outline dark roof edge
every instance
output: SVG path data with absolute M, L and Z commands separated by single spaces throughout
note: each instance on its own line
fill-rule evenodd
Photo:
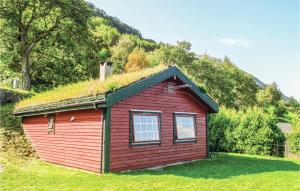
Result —
M 27 116 L 40 115 L 58 112 L 69 111 L 73 110 L 88 109 L 94 108 L 105 107 L 105 100 L 104 95 L 99 95 L 97 96 L 93 96 L 68 100 L 63 101 L 50 104 L 45 104 L 36 106 L 28 107 L 21 109 L 16 109 L 12 114 L 18 117 Z

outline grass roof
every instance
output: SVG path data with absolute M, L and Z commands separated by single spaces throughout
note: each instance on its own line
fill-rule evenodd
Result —
M 94 96 L 104 94 L 110 91 L 113 91 L 128 85 L 159 72 L 167 68 L 167 66 L 163 65 L 159 65 L 154 67 L 135 72 L 131 72 L 109 76 L 105 81 L 100 81 L 97 79 L 89 80 L 63 86 L 60 86 L 52 90 L 46 91 L 35 95 L 27 99 L 25 99 L 17 103 L 15 109 L 23 109 L 23 108 L 35 106 L 47 104 L 73 99 Z

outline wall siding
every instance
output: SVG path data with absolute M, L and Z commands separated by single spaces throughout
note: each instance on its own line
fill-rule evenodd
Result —
M 53 163 L 95 172 L 100 172 L 100 161 L 102 137 L 102 110 L 82 110 L 80 111 L 74 111 L 59 113 L 56 114 L 55 121 L 55 134 L 48 134 L 48 118 L 44 116 L 25 117 L 23 120 L 23 127 L 27 136 L 28 136 L 41 159 Z M 71 122 L 70 120 L 73 115 L 76 119 Z
M 166 81 L 145 90 L 131 97 L 116 104 L 112 108 L 111 125 L 110 168 L 112 172 L 121 171 L 132 169 L 137 169 L 166 164 L 171 163 L 198 159 L 202 159 L 206 157 L 206 122 L 205 118 L 206 114 L 205 110 L 197 100 L 186 91 L 180 90 L 174 94 L 170 94 L 164 91 L 164 87 L 169 83 Z M 154 145 L 129 147 L 129 133 L 130 129 L 129 124 L 129 109 L 150 110 L 157 110 L 162 112 L 161 145 Z M 178 143 L 174 144 L 173 139 L 173 133 L 174 129 L 173 124 L 173 116 L 174 112 L 192 112 L 196 113 L 197 131 L 197 143 Z

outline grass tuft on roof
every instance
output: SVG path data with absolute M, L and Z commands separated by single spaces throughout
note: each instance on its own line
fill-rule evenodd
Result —
M 128 85 L 157 73 L 167 68 L 167 66 L 163 65 L 159 65 L 154 67 L 145 69 L 140 71 L 126 73 L 113 75 L 108 77 L 105 81 L 99 81 L 99 79 L 95 79 L 76 83 L 58 87 L 52 90 L 46 91 L 35 95 L 30 98 L 21 101 L 17 103 L 15 109 L 22 109 L 28 107 L 30 107 L 47 104 L 73 99 L 86 97 L 99 95 L 104 94 L 110 91 L 113 91 Z

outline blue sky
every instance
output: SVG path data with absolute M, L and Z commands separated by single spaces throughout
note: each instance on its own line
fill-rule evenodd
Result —
M 154 40 L 168 43 L 175 44 L 177 40 L 189 40 L 192 44 L 192 49 L 195 53 L 202 54 L 206 52 L 213 56 L 222 58 L 226 55 L 240 68 L 257 77 L 265 83 L 269 83 L 276 82 L 281 90 L 288 96 L 294 96 L 300 100 L 300 16 L 299 11 L 300 9 L 299 0 L 253 0 L 249 1 L 235 0 L 135 0 L 88 0 L 99 8 L 104 10 L 110 15 L 118 17 L 123 22 L 140 30 L 143 36 Z

